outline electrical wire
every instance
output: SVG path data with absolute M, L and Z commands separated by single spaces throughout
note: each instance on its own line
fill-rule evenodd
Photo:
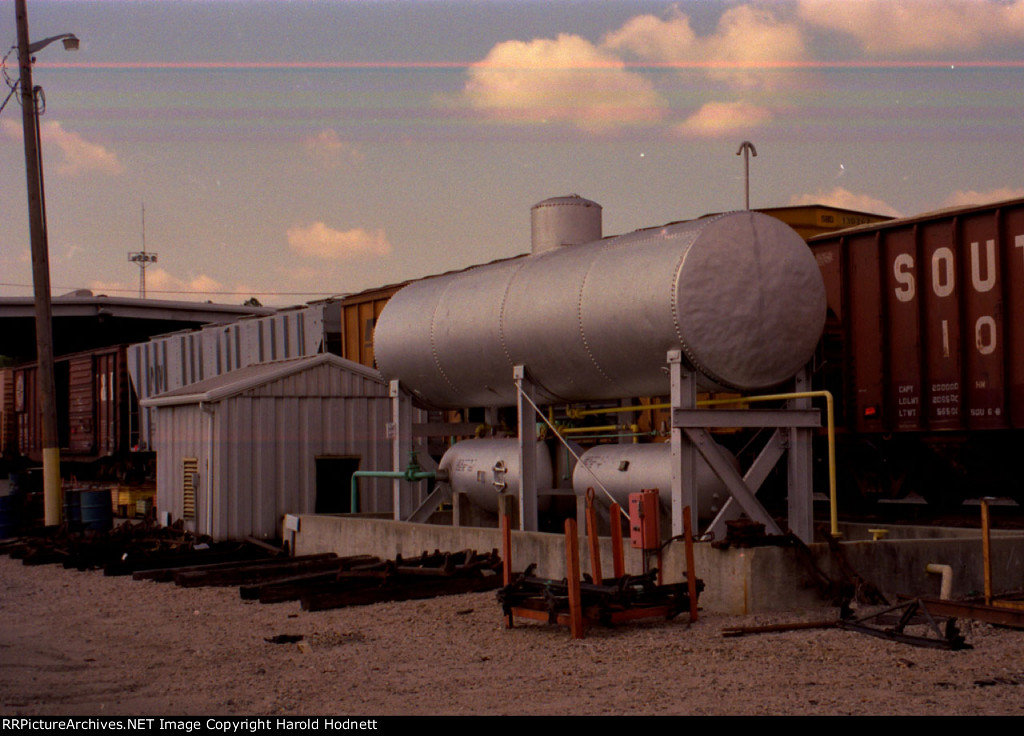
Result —
M 517 392 L 525 401 L 531 405 L 537 414 L 547 426 L 551 429 L 555 436 L 565 447 L 570 454 L 576 459 L 578 466 L 581 466 L 592 475 L 594 480 L 601 489 L 614 505 L 617 501 L 602 483 L 594 471 L 582 461 L 579 455 L 572 449 L 568 443 L 551 422 L 548 421 L 544 414 L 539 408 L 522 389 L 517 381 L 515 387 Z M 620 513 L 628 519 L 628 513 L 620 507 Z
M 147 289 L 147 293 L 174 294 L 215 295 L 244 296 L 308 296 L 323 297 L 340 296 L 339 292 L 322 292 L 300 291 L 288 292 L 215 291 L 177 290 L 161 290 Z M 24 284 L 0 282 L 0 287 L 6 287 L 32 289 L 32 284 Z M 103 291 L 132 293 L 136 293 L 138 289 L 120 288 L 104 288 Z M 66 290 L 75 290 L 83 287 L 77 286 L 55 285 L 51 288 Z

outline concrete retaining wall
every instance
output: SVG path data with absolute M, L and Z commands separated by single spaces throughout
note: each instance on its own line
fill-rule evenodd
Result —
M 706 583 L 700 599 L 701 610 L 734 614 L 828 606 L 815 584 L 815 576 L 804 558 L 793 548 L 773 547 L 714 549 L 708 544 L 695 545 L 696 575 Z M 941 577 L 924 572 L 928 563 L 948 564 L 954 568 L 952 597 L 961 597 L 982 589 L 981 539 L 978 530 L 953 530 L 951 536 L 938 536 L 933 528 L 920 527 L 930 538 L 842 542 L 848 565 L 863 579 L 871 582 L 893 599 L 897 593 L 938 597 Z M 372 554 L 385 558 L 417 555 L 423 552 L 474 549 L 480 552 L 502 548 L 498 529 L 420 524 L 344 516 L 303 515 L 298 518 L 298 532 L 286 530 L 283 538 L 292 540 L 295 554 L 334 552 L 340 555 Z M 513 533 L 513 570 L 520 571 L 537 562 L 537 575 L 558 580 L 565 576 L 565 543 L 563 535 L 517 531 Z M 1024 589 L 1024 534 L 993 534 L 993 576 L 996 593 Z M 665 549 L 662 559 L 665 583 L 684 580 L 685 561 L 684 544 L 676 542 Z M 816 565 L 832 577 L 838 576 L 838 567 L 823 542 L 810 546 Z M 630 548 L 626 539 L 626 572 L 637 574 L 644 571 L 641 553 Z M 603 572 L 609 578 L 612 568 L 610 538 L 601 538 Z M 581 534 L 580 555 L 582 571 L 590 573 L 589 554 Z M 849 525 L 843 535 L 864 539 L 868 532 Z M 916 536 L 911 527 L 890 536 Z

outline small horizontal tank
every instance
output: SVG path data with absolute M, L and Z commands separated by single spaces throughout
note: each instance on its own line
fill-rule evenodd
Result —
M 597 481 L 606 489 L 623 509 L 628 509 L 628 495 L 644 489 L 658 489 L 660 503 L 667 514 L 671 509 L 671 445 L 667 443 L 609 444 L 593 447 L 583 454 L 573 473 L 573 490 L 579 496 L 585 495 L 588 488 L 593 488 L 599 496 L 604 496 Z M 712 518 L 730 496 L 728 489 L 700 456 L 697 465 L 697 512 L 700 519 L 705 520 Z M 739 464 L 727 449 L 718 447 L 733 460 L 734 466 Z
M 447 471 L 449 483 L 453 491 L 466 494 L 475 505 L 492 513 L 498 513 L 498 494 L 509 493 L 518 498 L 521 478 L 517 439 L 497 438 L 479 438 L 458 442 L 446 451 L 439 465 L 439 469 Z M 536 456 L 537 464 L 537 486 L 540 490 L 552 488 L 553 471 L 550 452 L 544 443 L 538 443 Z M 545 500 L 550 500 L 550 496 L 540 495 L 538 499 L 538 510 L 547 511 Z

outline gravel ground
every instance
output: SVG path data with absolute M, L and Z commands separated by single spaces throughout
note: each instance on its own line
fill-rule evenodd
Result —
M 1024 715 L 1024 632 L 963 621 L 962 630 L 973 649 L 955 652 L 917 648 L 840 630 L 810 630 L 723 639 L 723 627 L 834 618 L 835 610 L 741 617 L 707 614 L 691 625 L 684 615 L 677 620 L 592 630 L 584 641 L 571 641 L 565 628 L 529 623 L 505 630 L 493 592 L 310 613 L 301 611 L 297 602 L 269 605 L 241 601 L 236 588 L 189 589 L 49 566 L 24 568 L 19 561 L 0 556 L 0 712 L 4 715 L 225 715 L 616 714 L 713 715 L 793 714 Z M 303 642 L 281 645 L 265 641 L 278 634 L 303 635 Z

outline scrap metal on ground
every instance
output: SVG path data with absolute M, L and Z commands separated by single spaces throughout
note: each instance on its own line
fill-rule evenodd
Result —
M 685 611 L 689 611 L 691 622 L 697 618 L 697 599 L 705 584 L 694 575 L 689 507 L 684 509 L 688 566 L 685 582 L 665 585 L 658 584 L 659 569 L 652 569 L 642 575 L 627 575 L 622 572 L 625 568 L 619 523 L 620 511 L 618 504 L 611 504 L 613 561 L 617 577 L 603 579 L 596 529 L 596 515 L 593 504 L 593 492 L 587 494 L 587 521 L 591 567 L 597 580 L 588 575 L 581 578 L 576 519 L 565 520 L 566 560 L 567 577 L 559 581 L 535 577 L 536 564 L 529 565 L 525 572 L 513 578 L 506 572 L 505 584 L 498 593 L 498 601 L 501 605 L 507 627 L 512 628 L 516 617 L 569 626 L 573 638 L 583 638 L 587 627 L 598 624 L 609 626 L 635 620 L 655 618 L 671 619 Z M 501 519 L 505 559 L 511 559 L 511 515 L 503 512 Z

